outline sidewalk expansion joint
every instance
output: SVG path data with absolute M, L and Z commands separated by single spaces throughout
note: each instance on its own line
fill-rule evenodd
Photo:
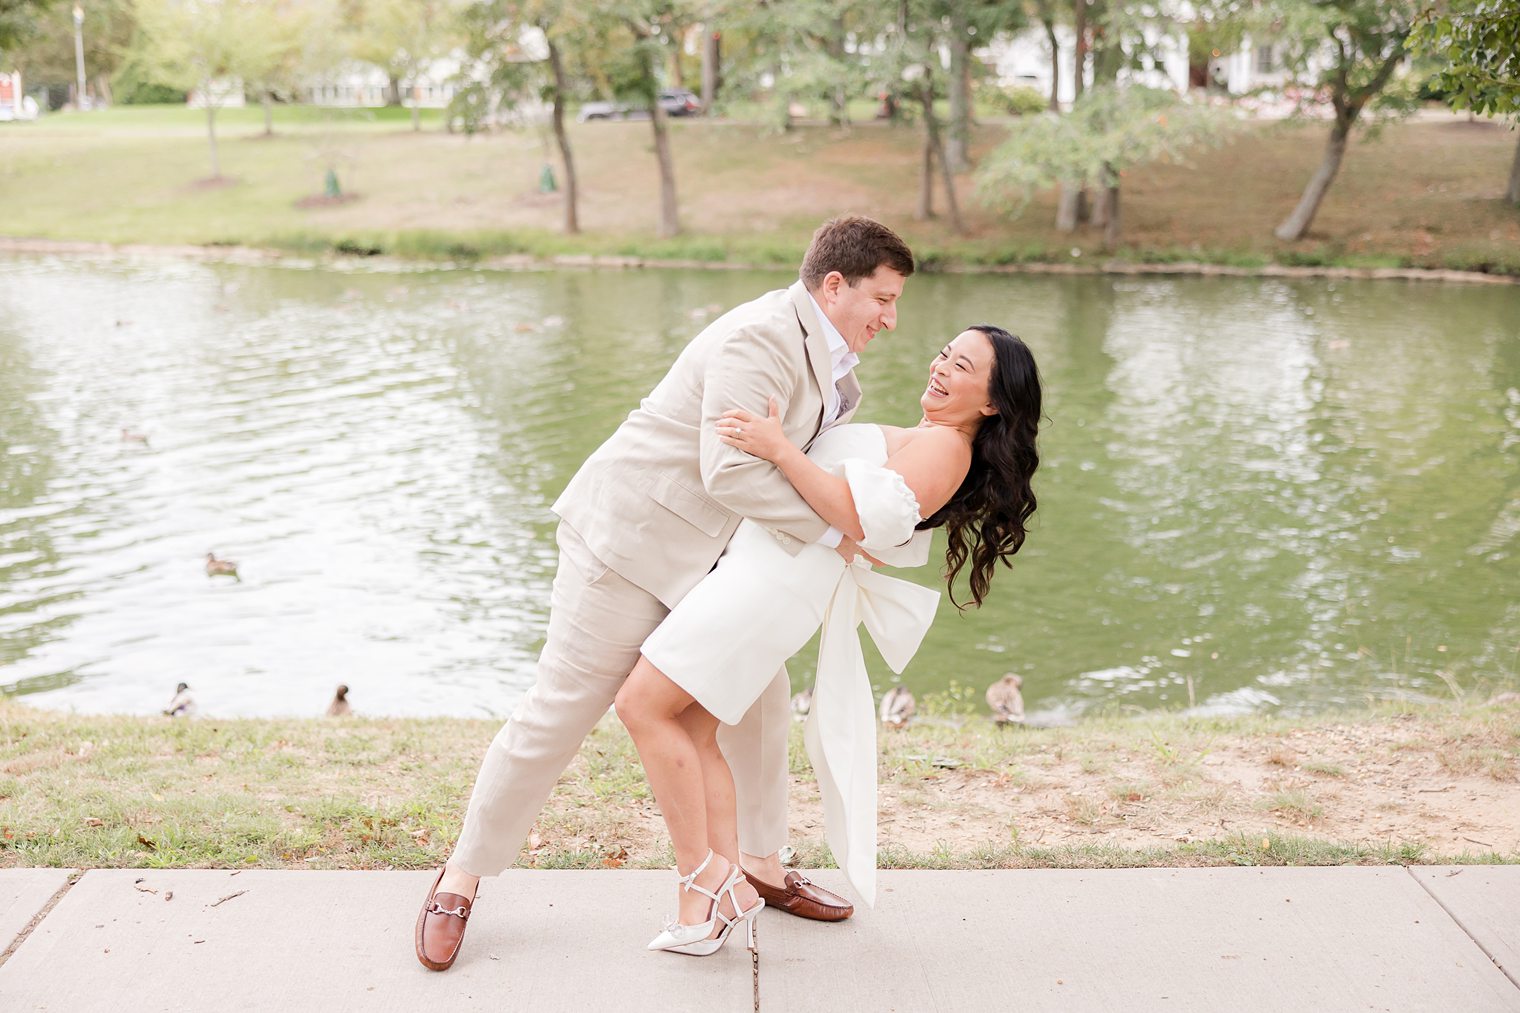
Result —
M 52 896 L 48 901 L 28 922 L 22 930 L 0 954 L 0 968 L 4 965 L 78 881 L 85 874 L 82 870 L 72 874 L 64 884 Z
M 1415 882 L 1424 890 L 1462 931 L 1517 989 L 1520 989 L 1520 978 L 1516 978 L 1520 972 L 1520 968 L 1505 967 L 1497 958 L 1473 933 L 1463 922 L 1441 899 L 1428 885 L 1415 875 L 1411 867 L 1405 866 L 1406 871 Z
M 754 938 L 755 946 L 751 953 L 752 967 L 753 1013 L 761 1013 L 760 986 L 760 959 L 758 934 Z

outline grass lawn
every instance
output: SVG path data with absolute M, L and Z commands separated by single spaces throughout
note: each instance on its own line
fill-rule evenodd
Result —
M 1512 692 L 1489 703 L 1406 705 L 1293 720 L 1267 717 L 1189 718 L 1174 714 L 1091 719 L 1071 728 L 998 730 L 983 716 L 924 707 L 939 717 L 880 735 L 880 864 L 900 868 L 968 868 L 1520 862 L 1520 698 Z M 457 835 L 479 761 L 497 728 L 496 722 L 450 719 L 234 720 L 72 716 L 0 701 L 0 867 L 426 868 L 442 863 Z M 672 863 L 664 829 L 631 742 L 611 717 L 586 741 L 533 830 L 520 861 L 537 868 L 662 867 Z M 829 866 L 815 781 L 793 727 L 790 820 L 799 865 Z
M 242 245 L 310 252 L 354 250 L 457 259 L 504 254 L 590 253 L 792 264 L 820 220 L 840 212 L 872 213 L 899 228 L 929 264 L 1073 260 L 1098 254 L 1096 233 L 1060 234 L 1052 227 L 1054 194 L 1042 194 L 1016 219 L 980 208 L 965 177 L 958 183 L 970 230 L 956 237 L 942 220 L 914 222 L 919 154 L 918 132 L 866 121 L 844 131 L 811 124 L 783 134 L 749 122 L 672 121 L 683 236 L 655 240 L 657 177 L 647 121 L 577 124 L 570 127 L 582 186 L 582 236 L 560 235 L 561 197 L 536 190 L 552 140 L 534 129 L 470 137 L 446 134 L 433 110 L 414 133 L 406 110 L 331 112 L 302 107 L 278 107 L 275 137 L 264 137 L 261 109 L 224 110 L 219 117 L 224 183 L 211 183 L 203 114 L 180 107 L 124 107 L 0 126 L 0 184 L 7 196 L 0 236 L 123 243 Z M 1520 274 L 1520 210 L 1501 201 L 1516 137 L 1499 124 L 1443 118 L 1388 127 L 1377 139 L 1357 138 L 1307 240 L 1293 245 L 1277 242 L 1270 229 L 1289 212 L 1320 156 L 1327 128 L 1324 124 L 1258 124 L 1187 164 L 1133 170 L 1123 181 L 1125 260 L 1197 260 L 1251 266 L 1267 263 L 1447 267 Z M 335 164 L 350 202 L 312 206 L 328 164 Z M 972 154 L 990 151 L 1010 127 L 1007 120 L 979 127 Z

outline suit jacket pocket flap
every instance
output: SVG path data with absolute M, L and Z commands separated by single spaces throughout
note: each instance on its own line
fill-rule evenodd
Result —
M 668 477 L 661 477 L 653 483 L 650 494 L 654 500 L 710 537 L 717 537 L 733 515 L 708 497 L 692 490 Z

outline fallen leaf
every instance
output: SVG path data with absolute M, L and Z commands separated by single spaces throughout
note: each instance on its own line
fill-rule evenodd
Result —
M 151 850 L 156 850 L 157 846 L 154 842 L 140 833 L 137 836 L 138 842 Z
M 84 821 L 85 826 L 96 827 L 103 826 L 103 820 L 96 817 L 86 817 Z

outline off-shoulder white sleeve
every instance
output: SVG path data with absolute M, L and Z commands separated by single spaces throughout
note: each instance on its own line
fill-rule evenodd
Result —
M 915 495 L 899 473 L 888 468 L 870 464 L 861 459 L 851 458 L 843 462 L 844 476 L 849 485 L 864 536 L 863 545 L 874 554 L 876 548 L 887 549 L 904 544 L 913 537 L 915 527 L 922 520 Z
M 902 545 L 890 547 L 868 547 L 868 551 L 883 563 L 889 566 L 901 568 L 912 568 L 925 565 L 929 561 L 933 531 L 928 529 L 914 532 L 909 541 Z

